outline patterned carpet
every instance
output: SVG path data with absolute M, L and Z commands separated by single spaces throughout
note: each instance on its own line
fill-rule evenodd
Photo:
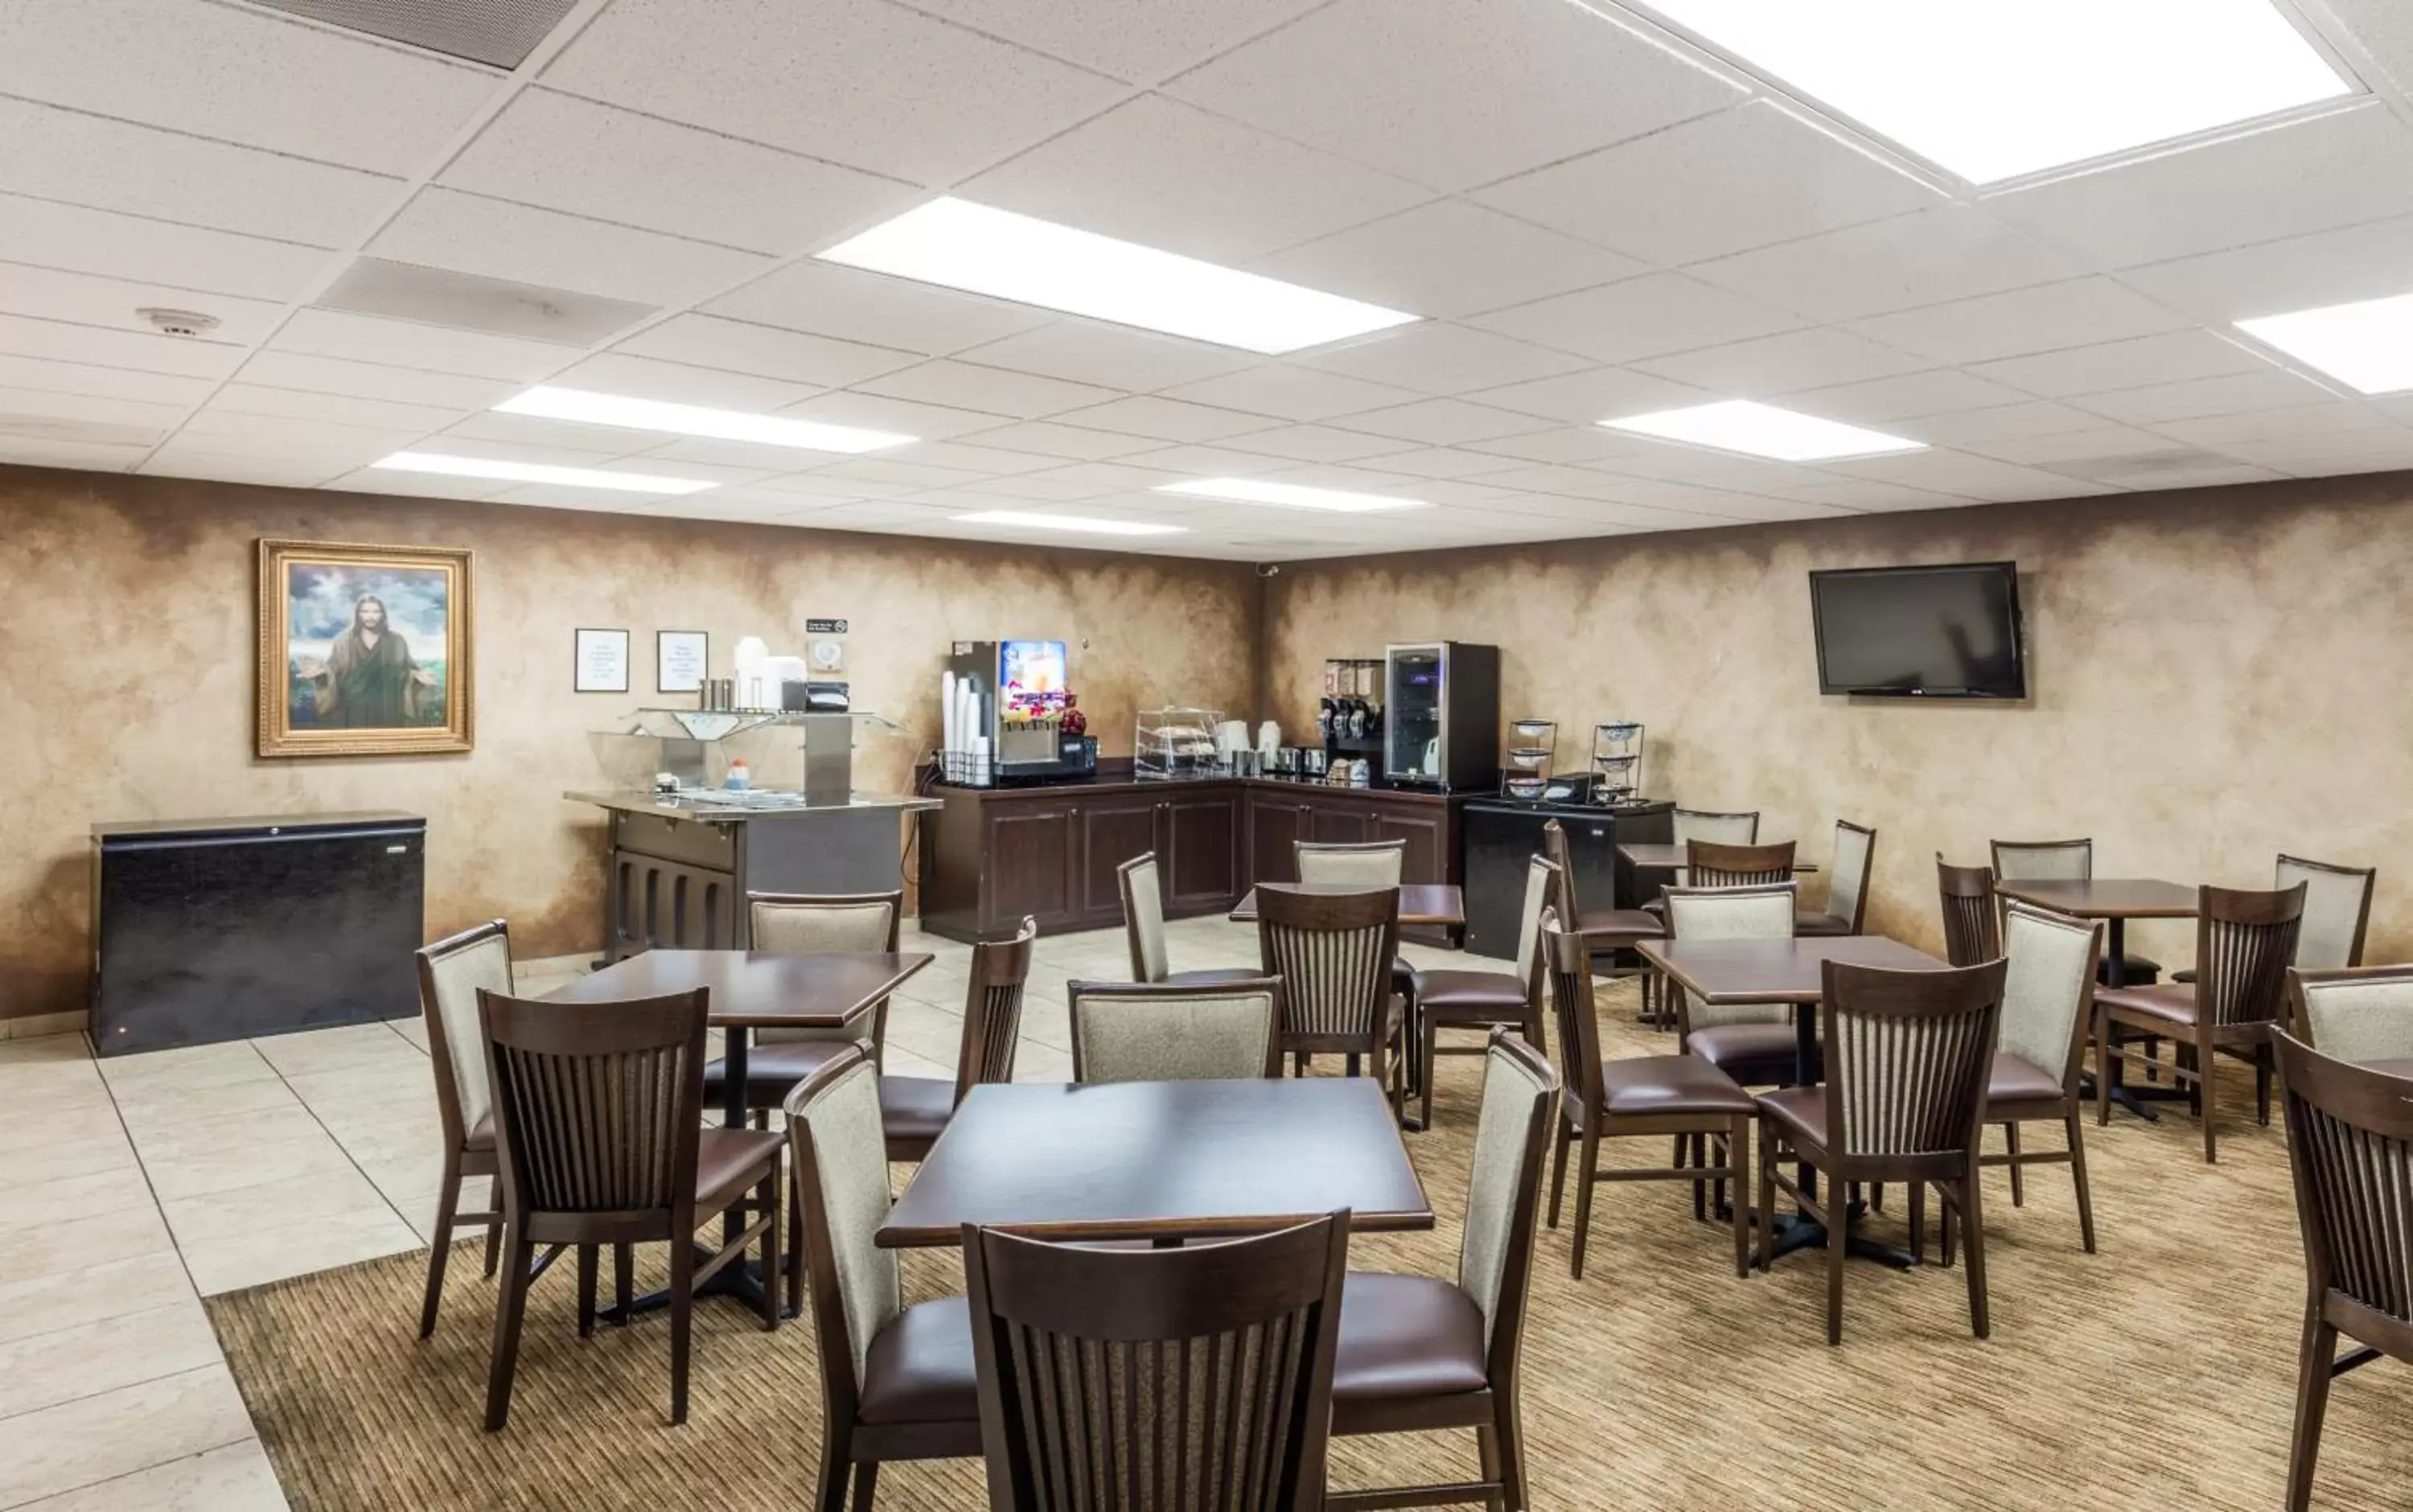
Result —
M 2088 1139 L 2102 1253 L 2082 1254 L 2065 1168 L 2030 1171 L 2026 1207 L 2011 1208 L 2006 1175 L 1989 1175 L 1992 1340 L 1969 1336 L 1961 1272 L 1850 1267 L 1843 1348 L 1823 1343 L 1823 1261 L 1802 1253 L 1745 1282 L 1732 1276 L 1725 1229 L 1693 1223 L 1685 1189 L 1651 1183 L 1604 1186 L 1584 1282 L 1568 1280 L 1566 1231 L 1543 1231 L 1526 1345 L 1525 1417 L 1536 1508 L 2135 1509 L 2177 1507 L 2262 1512 L 2280 1504 L 2303 1281 L 2281 1133 L 2251 1123 L 2250 1077 L 2224 1090 L 2223 1163 L 2205 1167 L 2195 1124 L 2179 1110 L 2154 1128 L 2122 1115 Z M 818 1460 L 818 1356 L 808 1323 L 768 1334 L 733 1303 L 699 1308 L 691 1422 L 667 1427 L 667 1318 L 577 1340 L 570 1267 L 548 1276 L 532 1297 L 511 1425 L 498 1437 L 479 1430 L 493 1293 L 463 1249 L 434 1342 L 413 1338 L 423 1256 L 401 1256 L 212 1299 L 208 1306 L 241 1388 L 296 1510 L 697 1507 L 768 1512 L 807 1503 Z M 2316 1505 L 2413 1512 L 2413 1379 L 2384 1361 L 2342 1380 L 2333 1395 Z M 1436 1233 L 1360 1240 L 1356 1267 L 1453 1272 L 1478 1061 L 1449 1060 L 1438 1082 L 1438 1130 L 1409 1142 L 1442 1222 Z M 1434 1436 L 1337 1443 L 1336 1485 L 1457 1478 L 1472 1472 L 1471 1438 Z M 979 1466 L 971 1461 L 889 1467 L 879 1504 L 900 1512 L 951 1512 L 983 1503 Z M 1629 986 L 1602 994 L 1603 1040 L 1609 1054 L 1664 1053 L 1666 1037 L 1633 1026 Z M 931 1253 L 909 1267 L 915 1298 L 960 1285 L 954 1256 Z M 1662 1142 L 1635 1140 L 1612 1161 L 1663 1164 Z M 1874 1226 L 1899 1234 L 1901 1202 Z

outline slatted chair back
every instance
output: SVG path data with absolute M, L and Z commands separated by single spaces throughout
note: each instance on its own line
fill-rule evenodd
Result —
M 2407 1081 L 2325 1055 L 2281 1030 L 2272 1034 L 2285 1089 L 2286 1119 L 2300 1219 L 2314 1297 L 2339 1296 L 2393 1328 L 2401 1353 L 2413 1321 L 2413 1232 L 2407 1232 L 2406 1214 L 2413 1211 L 2413 1088 Z M 2368 1328 L 2352 1331 L 2367 1342 L 2377 1342 Z
M 1828 1129 L 1846 1167 L 1859 1162 L 1907 1173 L 1930 1164 L 1958 1171 L 1960 1163 L 1976 1157 L 2006 978 L 2004 961 L 1934 971 L 1880 970 L 1830 960 L 1823 962 L 1820 1015 L 1827 1072 L 1824 1087 Z
M 2201 1022 L 2218 1030 L 2278 1019 L 2284 1007 L 2286 973 L 2294 955 L 2307 892 L 2306 884 L 2300 882 L 2285 891 L 2243 891 L 2204 886 L 2199 889 L 2197 958 L 2198 1015 Z
M 1938 852 L 1936 861 L 1947 957 L 1953 966 L 1965 967 L 2002 956 L 2001 916 L 1995 896 L 1995 876 L 1991 867 L 1963 867 L 1948 864 Z
M 2307 890 L 2293 965 L 2307 971 L 2326 971 L 2361 966 L 2376 868 L 2355 868 L 2282 854 L 2276 863 L 2274 888 L 2283 891 L 2302 882 Z
M 1789 882 L 1794 877 L 1795 844 L 1792 840 L 1763 845 L 1729 845 L 1694 838 L 1686 843 L 1686 886 L 1696 889 L 1748 887 Z
M 1837 921 L 1845 934 L 1859 934 L 1864 925 L 1876 831 L 1841 819 L 1836 824 L 1825 915 Z
M 760 952 L 786 955 L 851 952 L 894 953 L 898 949 L 904 894 L 900 891 L 834 895 L 750 892 L 747 895 L 750 948 Z M 858 1026 L 828 1029 L 766 1026 L 753 1031 L 758 1044 L 829 1039 L 856 1040 L 864 1037 Z M 874 1041 L 884 1040 L 884 1002 L 871 1018 Z
M 2013 901 L 2005 908 L 2005 977 L 1999 1032 L 1999 1048 L 2056 1077 L 2072 1096 L 2083 1052 L 2101 951 L 2100 926 L 2094 923 Z
M 1398 887 L 1371 888 L 1359 892 L 1317 894 L 1281 884 L 1264 884 L 1257 888 L 1262 975 L 1280 978 L 1284 986 L 1283 1049 L 1297 1052 L 1378 1054 L 1387 1022 L 1398 939 Z
M 1279 1075 L 1282 1006 L 1282 982 L 1266 977 L 1205 985 L 1073 982 L 1067 986 L 1073 1079 L 1077 1083 L 1247 1079 Z
M 700 989 L 656 998 L 613 1002 L 559 1002 L 516 999 L 481 989 L 479 999 L 489 1059 L 506 1213 L 522 1242 L 597 1242 L 609 1238 L 667 1238 L 692 1233 L 708 993 Z
M 1997 882 L 2069 881 L 2092 881 L 2092 838 L 2040 841 L 1990 841 L 1993 872 Z
M 1026 916 L 1014 938 L 974 944 L 959 1046 L 954 1100 L 959 1104 L 974 1085 L 1010 1082 L 1013 1078 L 1026 988 L 1037 930 L 1034 917 Z
M 1681 847 L 1695 839 L 1731 845 L 1755 845 L 1760 816 L 1758 811 L 1720 812 L 1674 808 L 1671 817 L 1671 842 Z M 1680 868 L 1670 877 L 1668 885 L 1680 886 L 1695 885 L 1688 873 Z
M 1118 1251 L 1047 1243 L 966 1224 L 964 1253 L 991 1506 L 1000 1512 L 1087 1512 L 1113 1506 L 1163 1512 L 1310 1512 L 1322 1506 L 1348 1222 L 1345 1211 L 1263 1237 L 1188 1249 Z
M 1739 939 L 1791 939 L 1795 933 L 1798 883 L 1788 880 L 1746 887 L 1671 888 L 1665 890 L 1669 938 L 1678 941 Z M 1790 1009 L 1784 1003 L 1710 1004 L 1680 988 L 1677 989 L 1680 1045 L 1696 1030 L 1725 1024 L 1789 1022 Z
M 415 956 L 423 1021 L 436 1081 L 439 1117 L 449 1149 L 462 1149 L 469 1132 L 492 1113 L 491 1078 L 478 999 L 482 990 L 511 997 L 516 992 L 506 922 L 496 918 L 422 948 Z
M 1118 882 L 1132 962 L 1132 981 L 1142 983 L 1161 983 L 1170 974 L 1159 868 L 1155 853 L 1149 851 L 1118 867 Z
M 2314 971 L 2289 971 L 2287 1031 L 2330 1058 L 2358 1064 L 2380 1060 L 2413 1060 L 2413 966 L 2397 965 Z
M 1369 887 L 1397 887 L 1403 882 L 1405 840 L 1362 842 L 1295 842 L 1294 849 L 1297 879 L 1301 883 Z

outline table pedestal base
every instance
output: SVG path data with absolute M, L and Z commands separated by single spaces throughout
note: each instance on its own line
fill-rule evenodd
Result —
M 739 1301 L 759 1313 L 763 1295 L 759 1265 L 751 1261 L 734 1260 L 694 1288 L 695 1299 L 724 1296 Z M 598 1309 L 597 1318 L 609 1323 L 623 1324 L 637 1316 L 664 1309 L 671 1304 L 671 1291 L 664 1288 L 632 1297 L 625 1309 L 615 1305 Z M 697 1267 L 710 1261 L 715 1252 L 702 1245 L 694 1246 Z M 793 1318 L 798 1312 L 792 1300 L 782 1309 L 782 1317 Z

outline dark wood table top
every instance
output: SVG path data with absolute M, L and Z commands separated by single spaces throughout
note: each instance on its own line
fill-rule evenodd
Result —
M 708 1022 L 721 1028 L 840 1028 L 878 1003 L 935 958 L 927 953 L 837 953 L 794 954 L 654 949 L 608 966 L 547 995 L 551 1001 L 604 1001 L 660 996 L 703 987 L 709 989 Z
M 1689 865 L 1687 847 L 1681 844 L 1649 842 L 1631 842 L 1618 844 L 1617 852 L 1639 870 L 1680 870 Z M 1819 869 L 1816 865 L 1797 861 L 1792 868 L 1797 872 L 1814 872 Z
M 1643 940 L 1635 948 L 1680 986 L 1710 1003 L 1817 1002 L 1822 995 L 1822 963 L 1828 959 L 1889 970 L 1949 970 L 1947 963 L 1915 948 L 1883 936 L 1859 935 L 1757 940 Z
M 1435 1222 L 1380 1086 L 1363 1076 L 1089 1085 L 997 1084 L 973 1087 L 876 1234 L 878 1245 L 890 1248 L 955 1246 L 963 1223 L 1007 1224 L 1069 1239 L 1185 1238 L 1264 1232 L 1346 1207 L 1359 1231 L 1429 1230 Z
M 1404 926 L 1462 926 L 1465 922 L 1462 889 L 1457 884 L 1408 884 L 1399 886 L 1399 922 Z M 1234 922 L 1252 923 L 1257 921 L 1257 889 L 1252 886 L 1227 916 Z M 1331 895 L 1365 891 L 1364 887 L 1325 883 L 1307 884 L 1278 884 L 1290 890 L 1318 895 Z
M 1997 895 L 2080 918 L 2107 919 L 2194 917 L 2198 910 L 2198 891 L 2194 887 L 2159 880 L 2098 878 L 2087 881 L 2023 881 L 1997 882 Z

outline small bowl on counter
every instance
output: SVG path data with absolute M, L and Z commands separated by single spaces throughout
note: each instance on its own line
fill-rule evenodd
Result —
M 1520 801 L 1538 801 L 1545 795 L 1548 783 L 1547 778 L 1539 777 L 1526 778 L 1510 778 L 1503 783 L 1503 790 L 1509 798 Z

